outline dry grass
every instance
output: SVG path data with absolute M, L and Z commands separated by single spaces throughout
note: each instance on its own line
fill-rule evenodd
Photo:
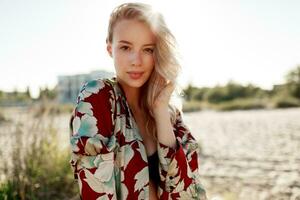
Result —
M 6 148 L 2 148 L 3 153 L 5 151 L 7 155 L 2 155 L 1 160 L 4 160 L 4 166 L 1 173 L 4 172 L 0 187 L 0 200 L 9 199 L 18 199 L 22 200 L 29 199 L 69 199 L 77 194 L 77 185 L 74 181 L 69 162 L 69 150 L 61 139 L 67 137 L 60 137 L 61 133 L 67 135 L 68 132 L 60 133 L 54 115 L 49 114 L 50 109 L 33 108 L 27 108 L 13 114 L 8 112 L 8 118 L 13 117 L 12 123 L 1 128 L 7 135 L 1 135 L 3 140 L 6 136 L 7 141 L 10 141 L 10 145 L 6 145 Z M 10 112 L 14 112 L 12 109 Z

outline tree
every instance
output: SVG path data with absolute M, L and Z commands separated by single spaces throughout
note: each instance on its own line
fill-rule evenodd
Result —
M 287 87 L 291 95 L 295 97 L 300 99 L 300 65 L 298 65 L 295 69 L 291 70 L 286 76 L 286 81 Z
M 196 87 L 192 86 L 192 84 L 189 84 L 187 88 L 183 90 L 184 94 L 184 96 L 185 100 L 189 101 L 192 100 L 193 95 L 197 89 Z
M 49 86 L 44 87 L 46 88 L 42 88 L 40 87 L 39 91 L 39 95 L 38 99 L 41 99 L 39 100 L 44 99 L 53 100 L 55 99 L 57 95 L 57 91 L 54 89 L 52 89 L 52 90 L 47 87 Z
M 26 97 L 31 98 L 31 95 L 30 90 L 28 85 L 25 92 Z

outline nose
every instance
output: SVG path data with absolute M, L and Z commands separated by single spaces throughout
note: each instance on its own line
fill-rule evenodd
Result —
M 131 64 L 134 66 L 140 66 L 142 63 L 142 58 L 140 52 L 133 52 L 131 56 Z

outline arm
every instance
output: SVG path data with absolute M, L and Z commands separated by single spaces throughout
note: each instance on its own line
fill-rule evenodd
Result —
M 201 186 L 198 168 L 198 152 L 199 150 L 197 141 L 193 137 L 188 129 L 183 122 L 180 111 L 177 110 L 176 121 L 172 127 L 170 117 L 163 119 L 164 114 L 162 114 L 157 119 L 158 149 L 160 164 L 160 174 L 162 182 L 162 186 L 161 197 L 164 199 L 172 199 L 179 195 L 180 198 L 197 199 L 206 199 L 206 195 L 202 185 Z M 170 127 L 172 128 L 170 132 Z
M 95 80 L 87 83 L 83 86 L 78 96 L 77 104 L 71 118 L 71 135 L 70 139 L 72 151 L 71 158 L 71 164 L 73 168 L 75 177 L 78 181 L 82 199 L 95 199 L 109 195 L 115 196 L 113 171 L 115 139 L 113 133 L 113 128 L 114 122 L 113 117 L 114 107 L 113 98 L 110 86 L 99 80 Z
M 168 104 L 170 96 L 174 88 L 173 84 L 169 84 L 159 95 L 153 107 L 153 111 L 157 129 L 158 149 L 160 164 L 159 173 L 160 171 L 161 183 L 159 189 L 159 194 L 161 199 L 174 199 L 180 197 L 180 199 L 189 199 L 206 200 L 206 193 L 201 184 L 198 169 L 198 153 L 199 151 L 198 144 L 188 129 L 183 122 L 180 111 L 176 108 L 176 122 L 172 125 L 168 108 Z
M 175 149 L 177 146 L 175 135 L 173 132 L 173 128 L 170 119 L 170 115 L 167 107 L 162 107 L 164 108 L 158 109 L 155 113 L 155 119 L 157 130 L 157 136 L 158 141 L 167 146 Z

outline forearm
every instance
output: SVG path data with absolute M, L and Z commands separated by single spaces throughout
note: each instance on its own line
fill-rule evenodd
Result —
M 157 138 L 159 142 L 163 144 L 172 148 L 176 148 L 176 140 L 175 135 L 173 131 L 173 127 L 170 119 L 170 115 L 168 111 L 168 107 L 161 107 L 163 108 L 159 108 L 154 112 L 157 130 Z
M 165 144 L 158 149 L 160 162 L 160 166 L 159 170 L 161 179 L 161 189 L 158 191 L 160 196 L 164 196 L 169 199 L 174 195 L 185 198 L 192 199 L 206 200 L 206 194 L 204 189 L 200 182 L 200 178 L 198 172 L 198 147 L 197 143 L 187 128 L 182 121 L 181 113 L 177 110 L 176 118 L 176 122 L 173 126 L 170 119 L 170 115 L 166 106 L 160 106 L 160 109 L 154 108 L 154 116 L 157 126 L 157 137 L 160 143 Z M 178 137 L 178 147 L 177 144 L 177 139 Z

